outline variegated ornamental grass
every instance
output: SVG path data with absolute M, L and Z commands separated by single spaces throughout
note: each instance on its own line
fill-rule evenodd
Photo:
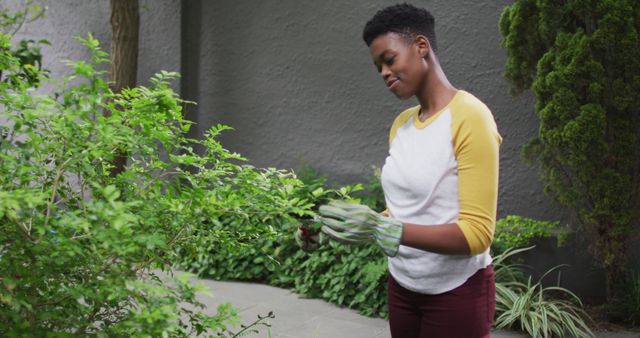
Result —
M 518 253 L 532 249 L 533 247 L 518 249 L 509 249 L 502 254 L 494 257 L 494 265 L 496 276 L 496 309 L 497 317 L 495 321 L 495 328 L 517 328 L 527 333 L 533 337 L 595 337 L 586 322 L 589 318 L 583 308 L 582 302 L 575 294 L 564 288 L 557 286 L 550 286 L 546 287 L 541 284 L 543 278 L 561 266 L 548 270 L 535 284 L 530 276 L 523 282 L 523 274 L 515 264 L 507 262 L 508 258 Z

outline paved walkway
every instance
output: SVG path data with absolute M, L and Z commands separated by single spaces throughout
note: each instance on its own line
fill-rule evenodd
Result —
M 259 334 L 246 337 L 301 338 L 390 338 L 388 323 L 385 319 L 376 319 L 363 316 L 352 310 L 339 307 L 318 299 L 306 299 L 288 290 L 260 284 L 237 282 L 224 282 L 201 279 L 195 282 L 201 282 L 209 288 L 210 295 L 200 294 L 197 298 L 207 306 L 207 312 L 214 315 L 218 304 L 229 302 L 238 310 L 244 324 L 248 324 L 255 321 L 258 315 L 265 315 L 271 311 L 275 313 L 275 319 L 269 320 L 272 325 L 269 333 L 265 328 L 261 328 Z M 640 338 L 640 333 L 599 333 L 597 337 L 610 338 Z M 519 338 L 528 336 L 517 333 L 505 331 L 496 331 L 492 333 L 492 338 Z

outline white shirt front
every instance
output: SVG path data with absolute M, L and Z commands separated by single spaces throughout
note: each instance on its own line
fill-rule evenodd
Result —
M 395 135 L 390 144 L 390 149 L 381 173 L 381 180 L 388 209 L 392 217 L 402 222 L 426 226 L 456 223 L 460 213 L 458 183 L 458 163 L 454 151 L 452 129 L 452 110 L 448 107 L 430 117 L 429 124 L 416 126 L 415 119 L 409 118 L 395 129 Z M 452 255 L 433 253 L 401 245 L 397 256 L 389 259 L 389 271 L 397 282 L 406 289 L 425 294 L 439 294 L 453 289 L 461 285 L 477 271 L 491 264 L 489 249 L 477 255 Z

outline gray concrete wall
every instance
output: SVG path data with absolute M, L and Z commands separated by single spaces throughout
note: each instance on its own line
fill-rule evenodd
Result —
M 263 0 L 232 0 L 202 1 L 183 1 L 182 95 L 198 102 L 198 107 L 191 107 L 188 116 L 199 124 L 193 135 L 204 132 L 211 125 L 223 122 L 237 129 L 220 138 L 225 146 L 244 155 L 254 164 L 261 167 L 296 168 L 309 164 L 337 183 L 362 181 L 372 174 L 372 166 L 382 166 L 388 150 L 388 130 L 395 116 L 403 109 L 416 104 L 415 100 L 399 101 L 387 89 L 373 65 L 367 48 L 361 38 L 363 26 L 375 12 L 390 3 L 382 0 L 337 1 Z M 500 45 L 498 22 L 502 9 L 512 1 L 439 0 L 409 2 L 429 9 L 435 16 L 439 58 L 446 73 L 454 85 L 475 94 L 491 108 L 504 140 L 501 148 L 499 217 L 514 214 L 546 220 L 570 221 L 569 214 L 546 197 L 537 169 L 524 164 L 520 156 L 520 148 L 537 134 L 538 124 L 531 93 L 513 98 L 502 75 L 507 55 Z M 561 271 L 560 283 L 592 301 L 604 298 L 604 275 L 584 248 L 585 243 L 559 248 L 543 240 L 537 249 L 525 257 L 534 276 L 539 276 L 552 266 L 565 263 L 572 264 Z
M 86 37 L 87 33 L 92 33 L 101 43 L 103 50 L 109 52 L 111 35 L 109 0 L 45 0 L 40 2 L 48 8 L 44 18 L 28 24 L 14 37 L 15 42 L 21 39 L 46 39 L 52 44 L 42 49 L 44 68 L 51 70 L 51 78 L 58 79 L 70 72 L 64 64 L 64 60 L 86 60 L 89 55 L 85 47 L 75 40 L 75 36 Z M 180 12 L 181 8 L 179 0 L 140 0 L 140 26 L 139 59 L 137 79 L 140 84 L 147 85 L 149 77 L 161 70 L 180 71 Z M 0 6 L 14 8 L 22 4 L 23 0 L 1 0 Z M 179 80 L 172 86 L 179 91 Z M 45 85 L 48 90 L 52 86 Z
M 371 175 L 373 166 L 379 167 L 386 157 L 388 128 L 397 113 L 416 101 L 398 101 L 385 87 L 371 62 L 367 47 L 361 40 L 362 26 L 377 10 L 387 5 L 387 1 L 322 1 L 266 0 L 260 1 L 142 0 L 138 82 L 145 85 L 151 75 L 160 70 L 183 71 L 182 83 L 176 82 L 174 87 L 181 90 L 184 97 L 198 102 L 198 106 L 189 108 L 189 117 L 200 123 L 194 134 L 201 133 L 214 123 L 229 124 L 237 130 L 221 137 L 225 146 L 244 155 L 255 165 L 297 169 L 304 164 L 312 166 L 338 183 L 361 181 Z M 430 9 L 435 16 L 440 58 L 446 72 L 454 85 L 474 93 L 492 109 L 504 140 L 501 150 L 501 179 L 499 215 L 516 214 L 546 219 L 567 219 L 566 215 L 545 196 L 536 170 L 523 164 L 519 156 L 520 147 L 536 133 L 537 123 L 530 95 L 512 98 L 502 74 L 505 54 L 501 47 L 497 24 L 500 11 L 509 1 L 480 2 L 458 0 L 454 1 L 416 1 L 412 3 Z M 53 79 L 69 72 L 62 60 L 87 58 L 87 50 L 72 38 L 91 32 L 108 52 L 110 43 L 109 0 L 46 0 L 47 12 L 45 18 L 27 25 L 15 38 L 48 39 L 52 45 L 43 47 L 45 67 L 51 70 Z M 2 6 L 17 6 L 21 0 L 2 0 Z
M 398 112 L 417 103 L 399 101 L 387 90 L 371 62 L 368 49 L 361 39 L 363 25 L 376 11 L 390 3 L 379 0 L 328 1 L 274 0 L 219 0 L 213 1 L 141 0 L 141 26 L 138 83 L 145 84 L 151 75 L 160 70 L 182 71 L 183 77 L 174 87 L 181 90 L 183 97 L 199 103 L 188 110 L 188 117 L 198 122 L 193 135 L 200 134 L 213 124 L 226 123 L 237 129 L 222 136 L 224 146 L 245 155 L 254 165 L 296 169 L 305 164 L 313 166 L 335 182 L 344 183 L 364 180 L 386 159 L 388 128 Z M 507 0 L 484 2 L 466 0 L 436 1 L 410 1 L 432 11 L 435 17 L 440 59 L 445 71 L 454 85 L 478 96 L 492 109 L 504 141 L 501 148 L 499 215 L 516 214 L 540 219 L 569 221 L 568 214 L 544 196 L 538 172 L 520 161 L 519 150 L 536 133 L 538 126 L 531 95 L 511 97 L 502 75 L 505 58 L 497 25 L 502 8 L 511 2 Z M 53 45 L 43 49 L 45 67 L 51 70 L 53 79 L 68 73 L 61 60 L 87 58 L 86 50 L 71 37 L 92 32 L 102 43 L 104 50 L 110 50 L 109 0 L 47 0 L 48 11 L 45 18 L 27 26 L 16 38 L 48 39 Z M 527 258 L 539 274 L 552 265 L 571 262 L 575 267 L 565 271 L 564 280 L 581 294 L 596 297 L 603 291 L 601 270 L 594 267 L 586 252 L 570 248 L 561 249 L 545 244 L 536 249 L 536 256 Z M 21 0 L 0 0 L 3 6 L 20 4 Z M 576 279 L 590 283 L 575 284 Z
M 387 152 L 388 129 L 397 113 L 417 102 L 397 100 L 387 89 L 373 65 L 361 35 L 364 24 L 375 12 L 390 2 L 363 0 L 356 1 L 242 0 L 219 0 L 215 1 L 187 1 L 183 3 L 183 31 L 190 31 L 188 42 L 183 44 L 183 95 L 198 102 L 200 106 L 191 109 L 191 118 L 199 122 L 200 134 L 212 124 L 225 123 L 237 129 L 221 137 L 225 146 L 246 156 L 255 165 L 295 169 L 308 164 L 338 183 L 362 181 L 372 174 L 372 166 L 382 166 Z M 478 96 L 492 109 L 502 135 L 499 215 L 516 214 L 551 220 L 568 218 L 544 195 L 537 171 L 521 162 L 519 150 L 536 132 L 538 127 L 531 96 L 511 97 L 508 93 L 508 85 L 502 76 L 505 58 L 498 29 L 498 19 L 502 8 L 511 1 L 410 1 L 431 10 L 435 17 L 440 61 L 453 84 Z

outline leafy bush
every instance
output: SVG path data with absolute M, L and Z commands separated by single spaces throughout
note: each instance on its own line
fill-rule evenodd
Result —
M 566 231 L 556 232 L 559 228 L 559 222 L 542 221 L 515 215 L 509 215 L 497 220 L 495 233 L 491 248 L 494 254 L 499 254 L 510 248 L 524 247 L 532 244 L 532 239 L 549 237 L 557 233 L 559 243 L 563 242 L 566 235 Z
M 284 287 L 291 287 L 297 292 L 308 297 L 321 298 L 336 304 L 350 307 L 365 315 L 372 316 L 387 317 L 386 298 L 387 259 L 375 245 L 352 246 L 330 241 L 318 250 L 310 253 L 302 252 L 289 234 L 288 240 L 278 252 L 282 264 L 270 280 L 272 284 Z M 368 183 L 342 187 L 338 189 L 319 190 L 327 186 L 327 180 L 312 169 L 307 167 L 299 176 L 308 191 L 324 191 L 324 194 L 317 194 L 310 198 L 315 210 L 330 199 L 352 197 L 376 210 L 382 210 L 385 206 L 381 187 L 379 181 L 379 170 L 375 170 Z
M 357 246 L 351 246 L 330 242 L 330 244 L 315 252 L 308 254 L 299 250 L 293 255 L 284 259 L 283 268 L 271 283 L 279 286 L 292 287 L 295 291 L 308 297 L 321 298 L 336 304 L 349 307 L 357 310 L 364 315 L 383 317 L 387 316 L 386 299 L 387 259 L 375 245 Z
M 367 182 L 363 184 L 363 188 L 361 192 L 357 193 L 356 196 L 360 199 L 361 203 L 368 206 L 374 210 L 381 211 L 386 209 L 386 203 L 384 195 L 383 188 L 381 182 L 381 169 L 373 166 L 373 175 L 370 176 Z
M 302 184 L 296 185 L 295 189 L 289 190 L 290 203 L 301 206 L 305 212 L 298 212 L 298 218 L 276 224 L 271 229 L 271 236 L 242 242 L 235 246 L 220 247 L 216 242 L 202 242 L 195 246 L 192 254 L 180 256 L 180 266 L 201 275 L 221 279 L 244 280 L 251 281 L 268 282 L 285 255 L 297 252 L 298 248 L 293 240 L 293 236 L 300 222 L 312 220 L 317 215 L 314 211 L 318 205 L 327 201 L 332 198 L 346 198 L 354 191 L 361 190 L 361 186 L 346 186 L 339 189 L 331 189 L 325 188 L 326 180 L 318 176 L 310 169 L 305 169 L 300 177 Z M 244 222 L 231 225 L 235 232 L 250 236 L 255 231 L 255 223 L 261 223 L 261 219 L 248 219 Z M 230 226 L 229 221 L 236 219 L 231 215 L 222 215 L 212 227 L 217 231 L 226 231 Z
M 317 251 L 310 253 L 302 252 L 293 237 L 299 222 L 282 224 L 273 230 L 277 233 L 276 238 L 255 241 L 239 249 L 233 247 L 221 248 L 203 243 L 196 255 L 185 257 L 181 261 L 181 266 L 200 275 L 218 279 L 256 281 L 293 289 L 297 292 L 308 297 L 320 298 L 356 309 L 365 315 L 386 317 L 386 285 L 387 267 L 386 258 L 376 246 L 350 246 L 331 242 Z M 362 191 L 362 185 L 345 186 L 337 189 L 326 188 L 326 179 L 310 168 L 304 168 L 298 177 L 306 184 L 297 188 L 293 198 L 313 210 L 330 199 L 346 198 Z M 254 226 L 248 223 L 243 226 L 249 232 Z
M 525 275 L 518 267 L 508 262 L 509 258 L 518 253 L 532 249 L 533 247 L 519 249 L 508 249 L 503 253 L 494 257 L 493 263 L 495 271 L 496 285 L 496 313 L 495 328 L 512 328 L 517 327 L 533 337 L 564 337 L 568 335 L 575 337 L 595 337 L 583 319 L 588 317 L 579 298 L 567 289 L 559 287 L 543 287 L 541 281 L 546 275 L 552 272 L 555 268 L 548 270 L 537 283 L 532 283 L 531 276 L 524 282 L 520 281 Z
M 163 72 L 151 79 L 152 86 L 127 89 L 118 94 L 111 93 L 98 66 L 106 61 L 106 55 L 91 36 L 82 41 L 91 51 L 91 62 L 69 62 L 74 73 L 60 82 L 58 91 L 49 95 L 35 95 L 31 78 L 16 75 L 22 71 L 20 60 L 10 52 L 10 37 L 0 33 L 0 69 L 7 80 L 0 82 L 0 120 L 3 124 L 0 142 L 0 336 L 90 335 L 107 336 L 185 336 L 199 334 L 234 335 L 227 327 L 238 321 L 235 312 L 229 305 L 221 306 L 215 316 L 201 313 L 195 294 L 198 289 L 188 283 L 187 277 L 159 276 L 157 270 L 169 271 L 178 258 L 196 259 L 201 246 L 206 244 L 223 252 L 229 248 L 248 246 L 253 242 L 276 238 L 276 230 L 294 222 L 292 216 L 313 213 L 305 203 L 291 196 L 302 184 L 292 174 L 272 169 L 259 170 L 250 166 L 238 164 L 243 158 L 224 149 L 215 137 L 228 127 L 214 126 L 201 141 L 185 137 L 191 123 L 183 119 L 182 107 L 185 103 L 171 89 L 167 83 L 178 74 Z M 126 153 L 129 160 L 123 172 L 111 176 L 111 163 L 116 153 Z M 202 154 L 194 153 L 194 147 L 203 149 Z M 34 67 L 31 74 L 40 75 Z

